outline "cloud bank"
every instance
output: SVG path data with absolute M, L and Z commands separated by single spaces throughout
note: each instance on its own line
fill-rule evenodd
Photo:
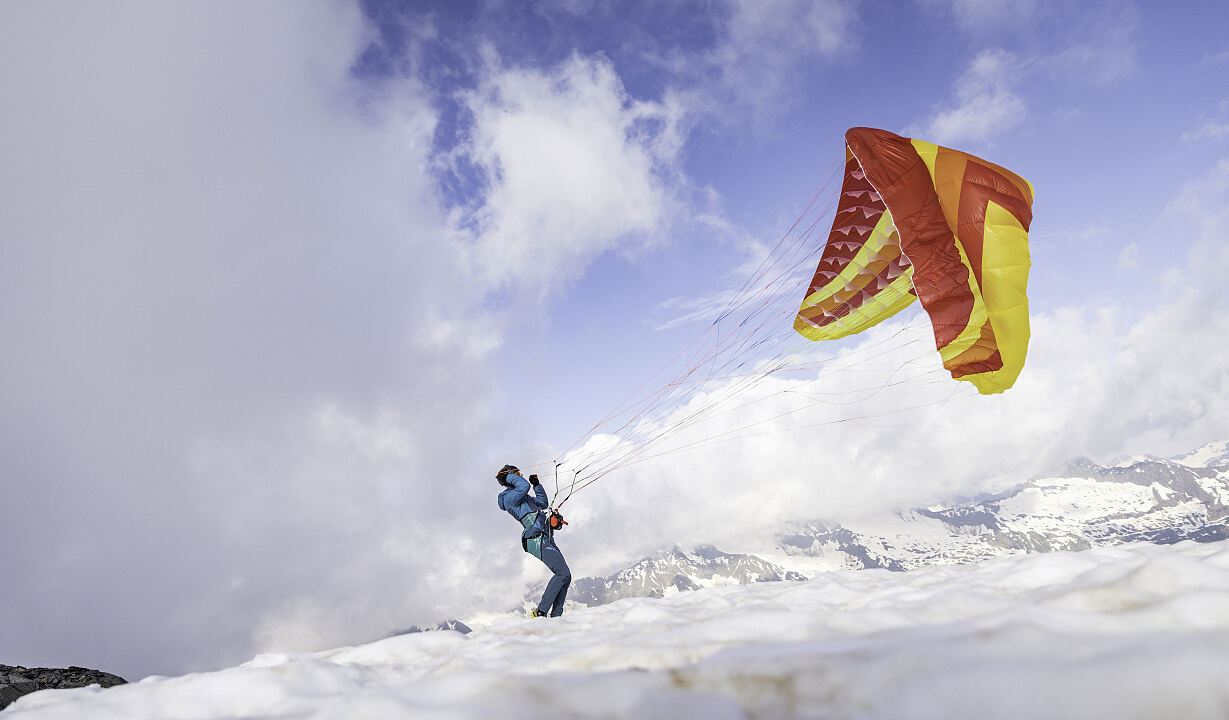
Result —
M 537 307 L 543 296 L 508 294 L 510 286 L 553 288 L 572 280 L 599 253 L 648 241 L 658 231 L 671 200 L 663 179 L 678 149 L 670 106 L 631 101 L 607 62 L 579 57 L 553 70 L 491 69 L 467 101 L 473 132 L 459 149 L 488 175 L 487 192 L 470 211 L 443 209 L 437 184 L 435 97 L 411 76 L 389 78 L 375 95 L 351 70 L 374 34 L 356 7 L 270 3 L 253 8 L 206 4 L 77 8 L 67 16 L 51 6 L 4 6 L 1 76 L 13 111 L 2 119 L 0 188 L 15 201 L 1 217 L 0 318 L 7 348 L 0 362 L 0 440 L 6 507 L 20 508 L 2 534 L 23 548 L 7 575 L 20 592 L 5 594 L 4 616 L 18 618 L 0 649 L 27 664 L 105 666 L 123 674 L 171 673 L 240 661 L 261 649 L 302 649 L 354 642 L 517 595 L 522 569 L 519 556 L 476 551 L 509 534 L 493 522 L 486 448 L 499 395 L 494 372 L 507 318 Z M 54 621 L 45 612 L 49 597 L 59 606 Z

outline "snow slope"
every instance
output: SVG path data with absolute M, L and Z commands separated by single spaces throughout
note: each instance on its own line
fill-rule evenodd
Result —
M 660 598 L 632 598 L 571 613 L 555 620 L 506 617 L 468 635 L 447 631 L 403 635 L 367 645 L 314 654 L 262 656 L 237 668 L 176 678 L 151 678 L 118 688 L 37 692 L 21 699 L 5 713 L 5 720 L 279 718 L 740 718 L 747 717 L 898 718 L 1229 718 L 1229 542 L 1172 544 L 1131 544 L 1074 552 L 1032 554 L 902 572 L 868 570 L 828 572 L 810 581 L 708 587 Z

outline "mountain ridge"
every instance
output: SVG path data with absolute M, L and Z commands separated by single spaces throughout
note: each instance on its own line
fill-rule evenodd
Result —
M 1083 457 L 1070 461 L 1059 474 L 1040 477 L 992 494 L 957 503 L 902 510 L 869 523 L 844 524 L 818 520 L 793 522 L 774 538 L 772 551 L 753 553 L 726 553 L 709 544 L 687 551 L 677 547 L 658 552 L 608 576 L 574 578 L 567 600 L 591 607 L 630 597 L 657 597 L 717 584 L 802 580 L 819 572 L 848 569 L 879 569 L 906 571 L 932 565 L 969 563 L 1000 556 L 1064 550 L 1081 550 L 1138 541 L 1167 545 L 1185 540 L 1207 542 L 1229 539 L 1229 443 L 1220 440 L 1175 458 L 1134 457 L 1129 463 L 1103 466 Z M 543 586 L 539 584 L 525 595 L 525 603 L 534 603 Z

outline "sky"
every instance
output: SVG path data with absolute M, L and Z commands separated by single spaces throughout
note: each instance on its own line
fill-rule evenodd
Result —
M 680 438 L 725 441 L 622 468 L 569 499 L 564 551 L 576 575 L 602 575 L 664 546 L 705 542 L 742 552 L 791 519 L 844 518 L 964 497 L 1047 472 L 1073 458 L 1180 453 L 1224 436 L 1229 423 L 1229 295 L 1224 234 L 1229 219 L 1229 9 L 1217 2 L 1155 3 L 952 0 L 861 2 L 342 2 L 30 3 L 0 1 L 0 190 L 0 459 L 6 557 L 0 658 L 29 666 L 88 665 L 133 678 L 228 666 L 264 651 L 316 650 L 375 639 L 402 627 L 509 608 L 546 570 L 517 549 L 516 528 L 495 506 L 497 468 L 557 459 L 699 333 L 798 217 L 841 159 L 846 127 L 876 126 L 982 155 L 1030 179 L 1037 192 L 1030 238 L 1030 357 L 1016 386 L 1002 396 L 971 397 L 955 383 L 883 387 L 862 404 L 771 421 L 791 392 L 886 385 L 881 370 L 776 377 L 738 409 Z M 901 330 L 891 325 L 827 351 L 856 361 Z M 889 421 L 842 422 L 853 412 L 885 410 Z M 724 436 L 751 421 L 772 432 Z

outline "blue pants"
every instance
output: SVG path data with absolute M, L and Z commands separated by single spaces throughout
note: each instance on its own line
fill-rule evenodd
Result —
M 554 574 L 548 583 L 538 608 L 541 613 L 556 617 L 561 616 L 571 579 L 570 571 L 562 554 L 555 544 L 542 545 L 540 558 Z

